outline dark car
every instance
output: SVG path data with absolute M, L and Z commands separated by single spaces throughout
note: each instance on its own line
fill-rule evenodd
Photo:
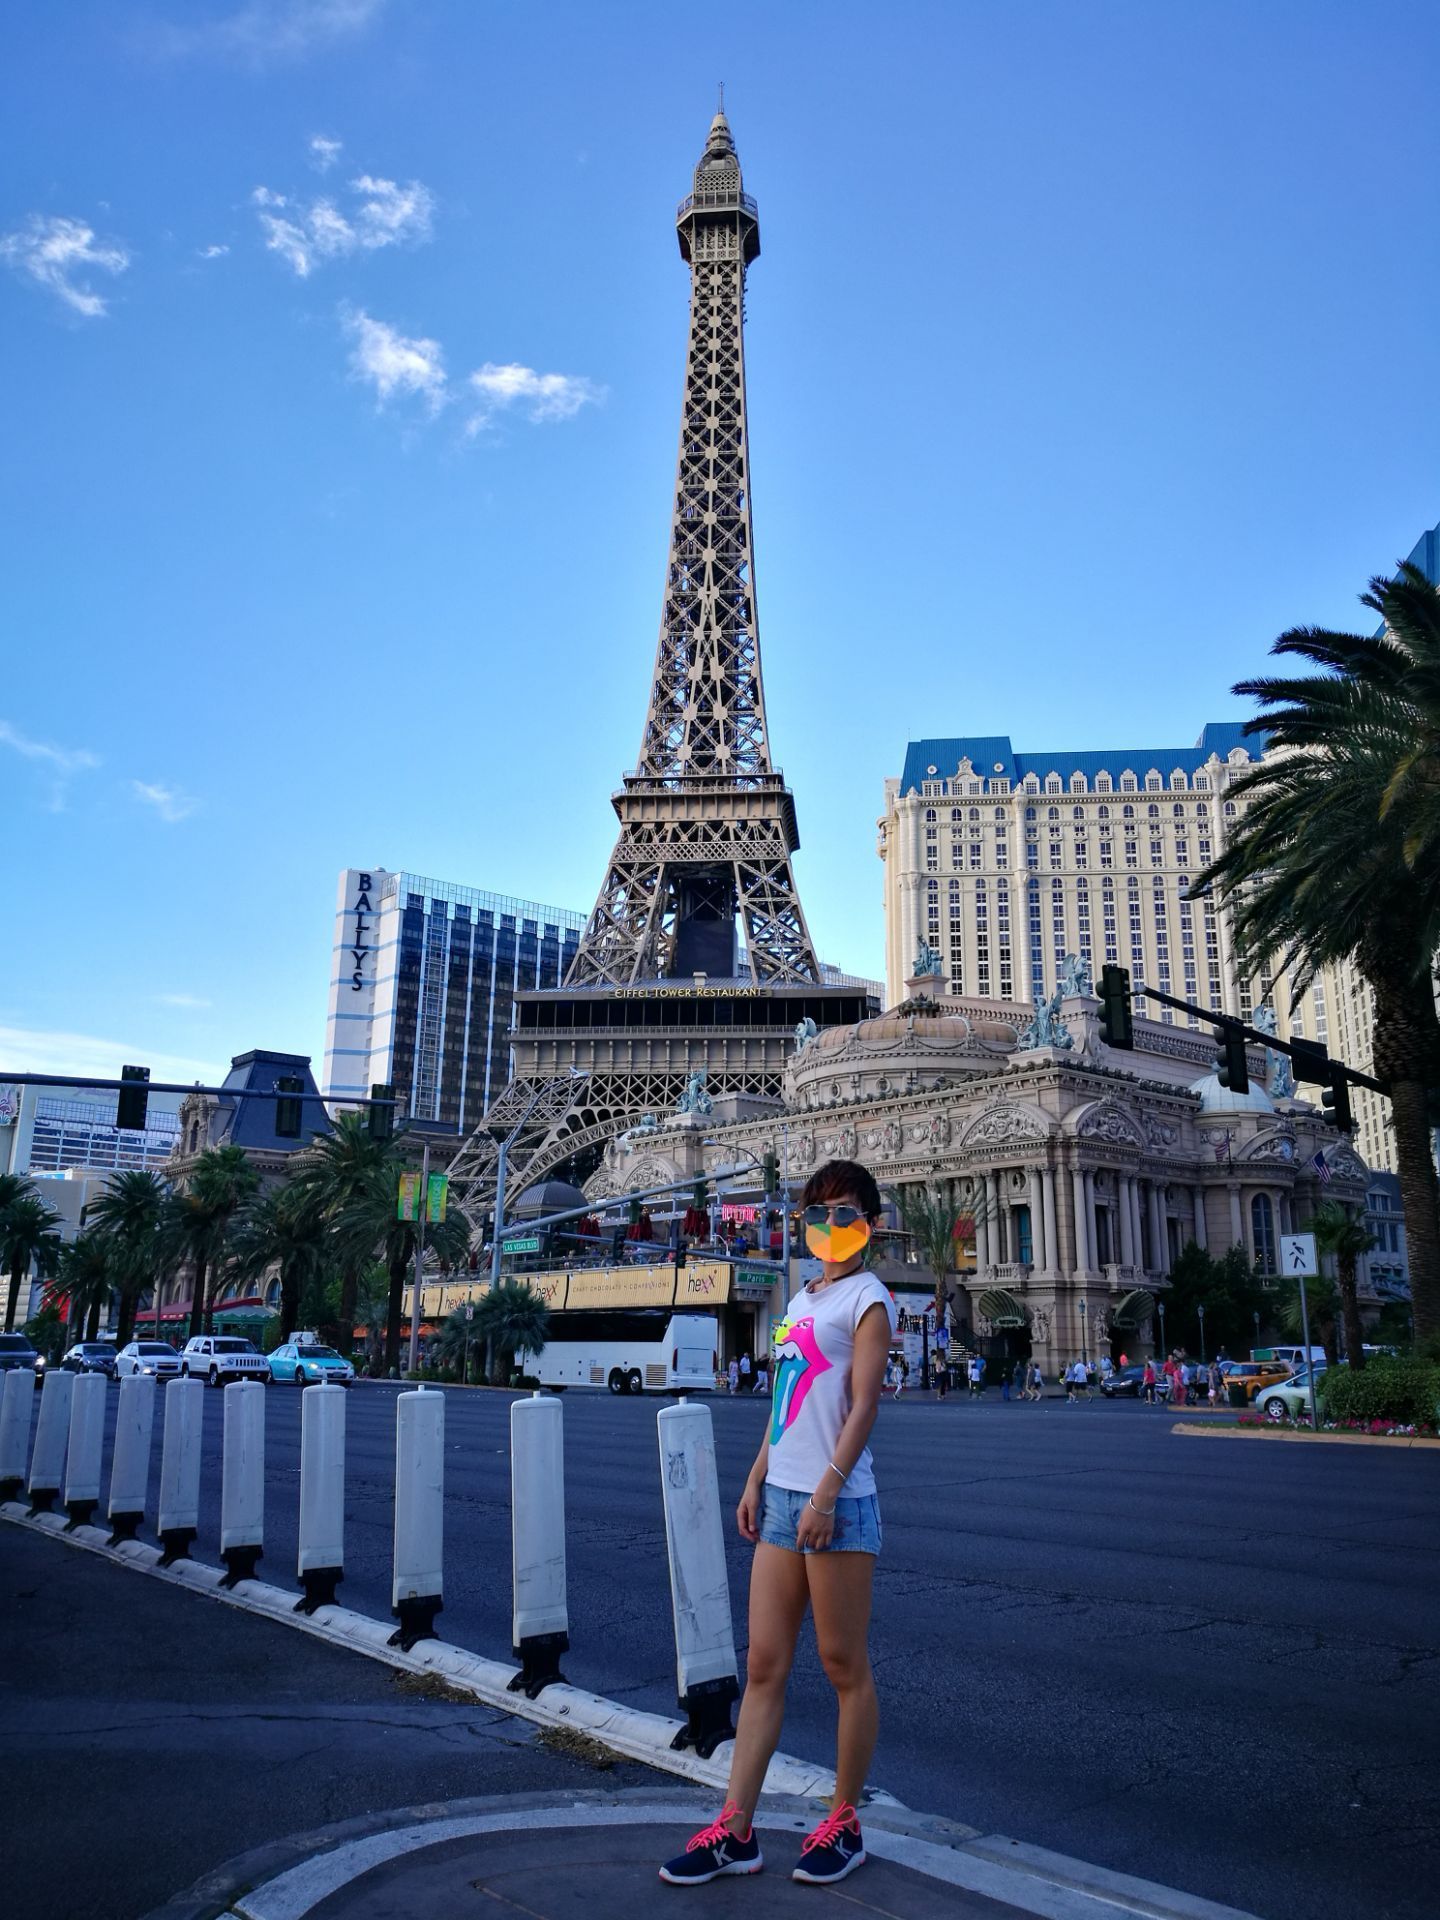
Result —
M 61 1369 L 69 1372 L 84 1373 L 100 1372 L 112 1379 L 116 1377 L 117 1348 L 112 1341 L 83 1341 L 71 1346 L 64 1355 L 60 1363 Z
M 1120 1397 L 1139 1397 L 1142 1390 L 1144 1365 L 1130 1365 L 1114 1371 L 1108 1379 L 1102 1379 L 1100 1386 L 1102 1394 L 1107 1398 Z M 1170 1384 L 1167 1378 L 1156 1370 L 1155 1391 L 1157 1399 L 1168 1398 Z
M 0 1373 L 19 1368 L 31 1370 L 37 1375 L 37 1385 L 43 1381 L 45 1362 L 24 1334 L 9 1333 L 0 1335 Z

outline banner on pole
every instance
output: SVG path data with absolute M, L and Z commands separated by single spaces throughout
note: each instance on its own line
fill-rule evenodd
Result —
M 426 1219 L 433 1224 L 445 1221 L 448 1195 L 448 1176 L 443 1174 L 430 1174 L 428 1182 L 428 1191 L 426 1199 Z
M 420 1217 L 420 1176 L 412 1172 L 399 1175 L 397 1209 L 397 1218 L 403 1221 L 417 1221 Z

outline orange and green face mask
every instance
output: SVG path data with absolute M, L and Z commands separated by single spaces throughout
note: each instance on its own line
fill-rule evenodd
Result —
M 833 1207 L 818 1205 L 805 1208 L 804 1219 L 806 1245 L 811 1255 L 830 1264 L 844 1264 L 862 1251 L 872 1238 L 872 1224 L 856 1209 L 845 1205 Z

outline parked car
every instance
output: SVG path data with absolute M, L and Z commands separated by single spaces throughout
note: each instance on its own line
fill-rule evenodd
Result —
M 115 1365 L 118 1378 L 143 1373 L 165 1379 L 180 1375 L 181 1363 L 179 1355 L 169 1343 L 155 1341 L 135 1340 L 119 1351 Z
M 1144 1365 L 1129 1365 L 1123 1368 L 1117 1368 L 1109 1377 L 1100 1381 L 1100 1391 L 1106 1398 L 1123 1397 L 1139 1397 L 1142 1390 Z M 1157 1371 L 1155 1385 L 1156 1399 L 1168 1398 L 1170 1387 L 1169 1379 Z
M 212 1387 L 229 1380 L 258 1380 L 267 1385 L 271 1377 L 268 1363 L 250 1341 L 236 1336 L 195 1336 L 188 1340 L 180 1356 L 181 1377 L 201 1377 Z
M 30 1369 L 36 1374 L 37 1386 L 43 1384 L 45 1361 L 25 1335 L 16 1333 L 0 1334 L 0 1374 L 15 1369 Z
M 1309 1416 L 1311 1369 L 1303 1369 L 1280 1383 L 1261 1388 L 1254 1398 L 1254 1408 L 1276 1423 Z M 1326 1365 L 1320 1362 L 1313 1371 L 1317 1384 L 1327 1370 Z
M 354 1367 L 332 1347 L 310 1342 L 288 1342 L 274 1350 L 269 1357 L 270 1374 L 274 1380 L 304 1385 L 322 1383 L 348 1385 L 355 1379 Z
M 116 1373 L 117 1349 L 112 1341 L 83 1341 L 74 1344 L 66 1351 L 59 1364 L 62 1370 L 79 1373 L 98 1372 L 113 1380 Z
M 1248 1401 L 1253 1402 L 1257 1394 L 1265 1388 L 1292 1377 L 1288 1365 L 1283 1362 L 1230 1362 L 1221 1364 L 1227 1390 L 1232 1391 L 1237 1387 L 1242 1388 Z

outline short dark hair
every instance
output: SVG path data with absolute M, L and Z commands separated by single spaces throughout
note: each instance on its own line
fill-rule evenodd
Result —
M 808 1179 L 801 1196 L 801 1208 L 814 1204 L 829 1203 L 853 1195 L 865 1215 L 872 1223 L 881 1216 L 882 1206 L 880 1192 L 872 1174 L 860 1163 L 845 1159 L 833 1159 L 820 1166 Z

